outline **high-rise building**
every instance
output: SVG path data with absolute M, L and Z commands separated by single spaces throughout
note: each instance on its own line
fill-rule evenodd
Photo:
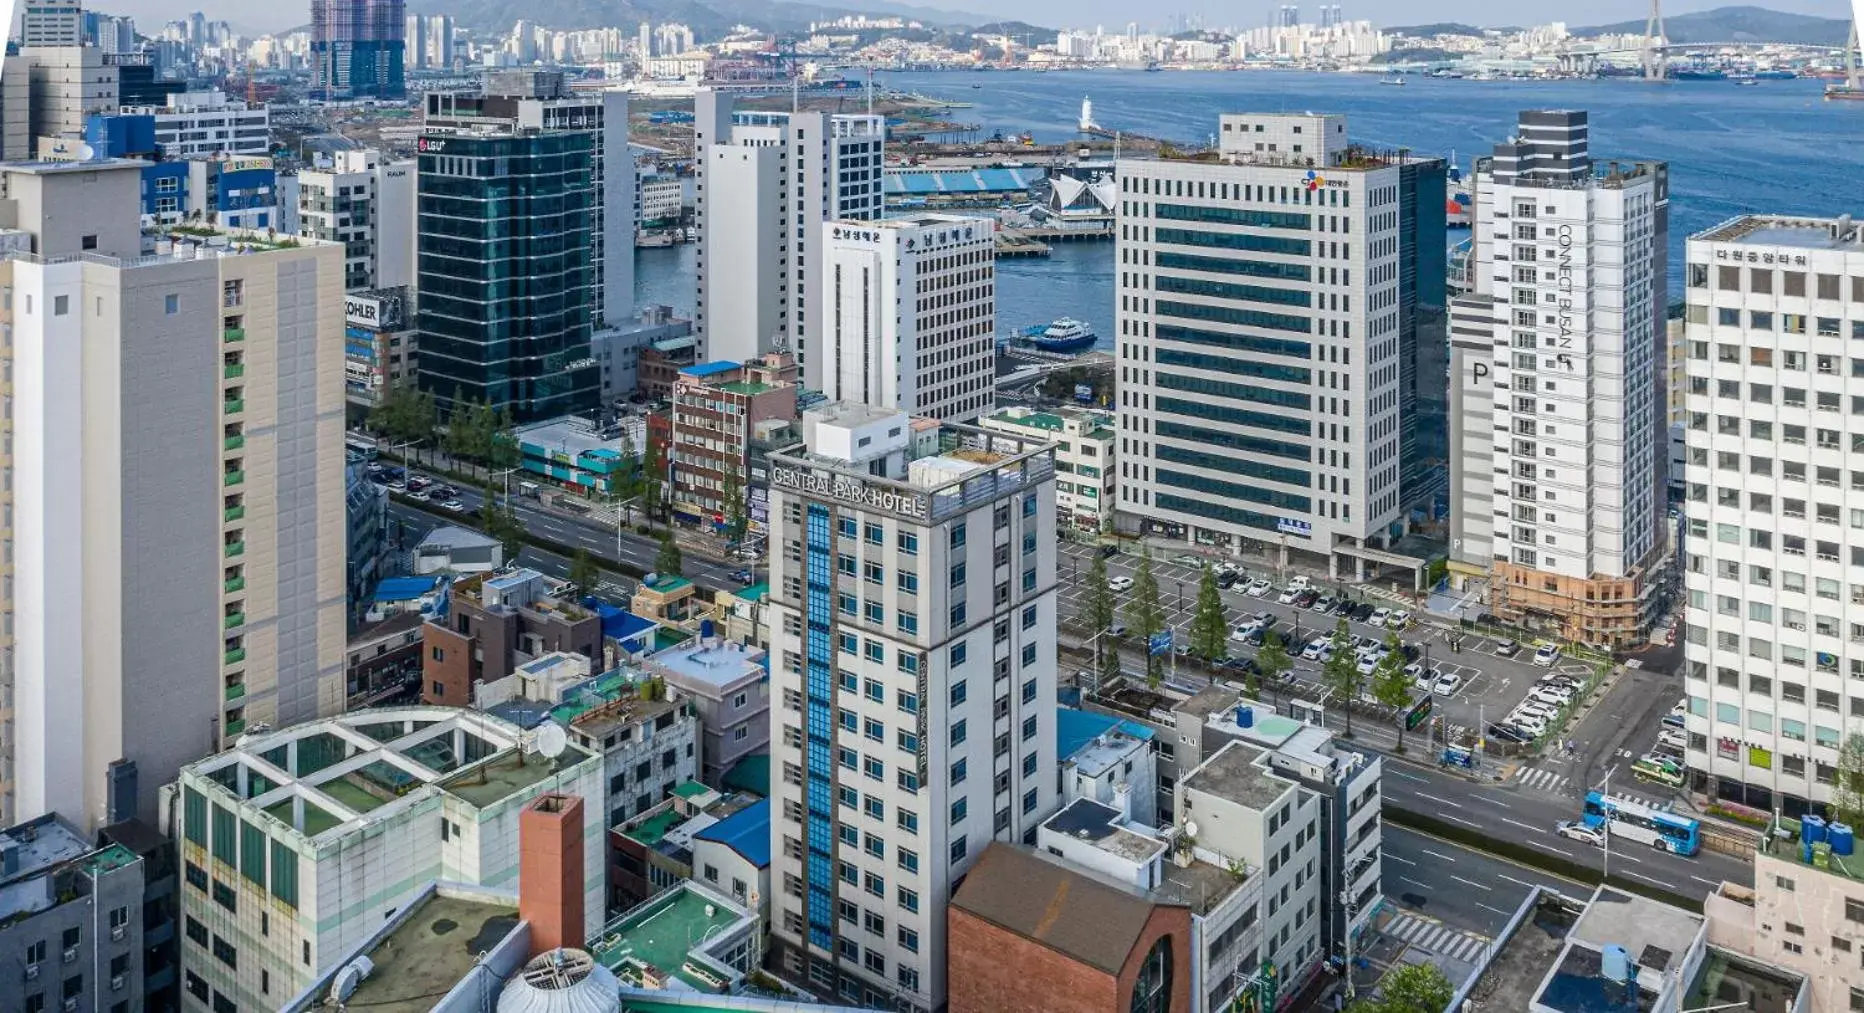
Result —
M 310 97 L 321 100 L 376 99 L 400 100 L 406 96 L 404 57 L 406 23 L 405 0 L 311 0 L 311 37 L 309 57 L 312 75 Z
M 413 285 L 414 261 L 416 164 L 412 161 L 389 161 L 382 152 L 371 150 L 337 151 L 329 168 L 305 169 L 298 174 L 298 215 L 300 235 L 343 244 L 346 250 L 345 288 L 352 291 Z
M 637 36 L 638 57 L 643 60 L 649 59 L 656 55 L 653 46 L 653 37 L 652 27 L 649 22 L 644 21 L 639 24 Z
M 1123 160 L 1120 164 L 1120 278 L 1116 348 L 1121 371 L 1121 508 L 1154 534 L 1232 550 L 1299 552 L 1325 561 L 1331 573 L 1363 576 L 1366 562 L 1395 563 L 1394 540 L 1429 483 L 1407 482 L 1402 452 L 1424 421 L 1421 405 L 1442 399 L 1443 373 L 1414 368 L 1425 333 L 1418 307 L 1443 297 L 1445 264 L 1441 235 L 1445 177 L 1443 161 L 1351 147 L 1340 115 L 1223 115 L 1219 161 Z
M 247 103 L 218 91 L 196 92 L 177 92 L 168 93 L 166 105 L 125 107 L 120 112 L 129 115 L 154 116 L 157 142 L 166 157 L 179 158 L 197 155 L 268 155 L 271 150 L 269 107 L 263 103 Z
M 772 940 L 777 964 L 793 979 L 846 1002 L 926 1012 L 946 1006 L 945 908 L 954 886 L 991 840 L 1024 841 L 1056 805 L 1054 447 L 968 426 L 925 424 L 903 413 L 840 401 L 804 413 L 804 444 L 770 455 L 771 525 L 769 631 L 772 665 Z
M 35 154 L 43 139 L 81 136 L 90 116 L 119 112 L 119 69 L 100 48 L 73 46 L 29 49 L 8 60 L 9 64 L 25 64 L 29 81 L 27 125 L 31 151 Z M 192 152 L 170 152 L 178 155 Z
M 52 47 L 81 47 L 87 43 L 81 0 L 30 0 L 21 14 L 20 46 L 29 48 Z
M 809 112 L 733 113 L 729 95 L 703 88 L 695 99 L 695 159 L 700 169 L 695 201 L 698 236 L 695 332 L 710 359 L 748 360 L 780 347 L 794 354 L 803 369 L 804 387 L 821 390 L 828 366 L 812 349 L 823 329 L 813 317 L 824 276 L 824 257 L 817 253 L 821 223 L 831 219 L 875 220 L 881 218 L 884 125 L 882 116 Z
M 409 14 L 405 18 L 404 63 L 407 70 L 446 70 L 451 68 L 454 58 L 453 39 L 455 28 L 454 18 L 450 15 L 440 14 L 425 15 Z
M 1687 245 L 1687 277 L 1685 618 L 1687 764 L 1704 794 L 1794 816 L 1833 797 L 1841 747 L 1864 714 L 1864 576 L 1864 512 L 1856 495 L 1864 486 L 1864 384 L 1851 353 L 1864 341 L 1864 231 L 1855 220 L 1743 216 L 1691 237 Z
M 1665 293 L 1669 181 L 1664 163 L 1596 163 L 1589 154 L 1587 115 L 1577 111 L 1528 111 L 1519 118 L 1518 138 L 1477 163 L 1473 188 L 1473 288 L 1453 306 L 1456 410 L 1453 557 L 1490 580 L 1489 608 L 1503 618 L 1581 642 L 1619 648 L 1643 641 L 1650 625 L 1664 546 L 1666 438 Z
M 186 763 L 231 741 L 251 726 L 288 724 L 341 710 L 344 703 L 344 549 L 342 251 L 336 245 L 242 233 L 146 242 L 139 229 L 141 161 L 0 165 L 0 232 L 21 255 L 0 260 L 0 279 L 12 296 L 0 313 L 9 329 L 12 555 L 6 566 L 8 640 L 0 673 L 11 682 L 12 720 L 7 729 L 13 815 L 21 819 L 56 810 L 84 827 L 106 816 L 106 767 L 121 757 L 135 766 L 137 814 L 154 821 L 156 789 Z
M 820 323 L 821 392 L 831 401 L 847 400 L 949 421 L 973 421 L 993 406 L 995 374 L 995 235 L 991 220 L 943 214 L 922 214 L 910 217 L 867 221 L 832 219 L 821 226 L 821 256 L 827 260 L 812 316 Z

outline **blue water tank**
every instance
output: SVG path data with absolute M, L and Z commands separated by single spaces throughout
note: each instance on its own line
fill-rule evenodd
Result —
M 1245 729 L 1249 729 L 1253 727 L 1254 720 L 1253 715 L 1253 708 L 1248 706 L 1239 706 L 1236 711 L 1236 722 L 1239 728 Z
M 1808 815 L 1801 821 L 1801 840 L 1807 842 L 1814 843 L 1824 840 L 1826 836 L 1826 823 L 1824 819 L 1816 815 Z
M 701 639 L 711 638 L 714 634 L 714 622 L 710 619 L 704 619 L 701 624 L 700 631 L 700 635 Z
M 1622 983 L 1629 978 L 1631 965 L 1629 953 L 1625 947 L 1615 944 L 1609 944 L 1603 947 L 1600 958 L 1601 962 L 1600 977 L 1606 981 Z
M 1817 846 L 1815 842 L 1809 839 L 1802 837 L 1801 841 L 1802 853 L 1801 859 L 1804 864 L 1812 864 L 1815 847 Z
M 1845 824 L 1838 822 L 1832 822 L 1827 829 L 1827 841 L 1830 845 L 1832 854 L 1840 857 L 1849 856 L 1853 853 L 1855 845 L 1855 837 L 1853 829 Z

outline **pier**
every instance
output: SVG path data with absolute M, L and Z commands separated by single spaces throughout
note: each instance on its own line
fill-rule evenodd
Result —
M 1032 238 L 1020 230 L 1000 229 L 995 234 L 996 254 L 999 258 L 1008 257 L 1046 257 L 1051 255 L 1052 249 L 1048 244 Z

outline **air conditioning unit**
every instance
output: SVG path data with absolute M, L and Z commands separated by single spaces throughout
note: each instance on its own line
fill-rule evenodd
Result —
M 72 963 L 76 961 L 78 957 L 78 947 L 74 947 L 66 948 L 63 952 L 63 962 L 68 963 Z
M 120 941 L 124 939 L 127 933 L 127 924 L 121 924 L 110 927 L 110 939 L 113 941 Z
M 125 984 L 125 975 L 115 975 L 111 977 L 110 986 L 113 991 L 118 991 L 122 990 Z
M 79 997 L 72 997 L 64 1000 L 62 1008 L 67 1013 L 75 1013 L 79 1008 Z
M 38 979 L 40 975 L 40 965 L 36 963 L 25 965 L 24 974 L 25 981 L 33 981 Z

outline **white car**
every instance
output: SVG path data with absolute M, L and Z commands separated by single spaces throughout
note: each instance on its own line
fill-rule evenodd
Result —
M 439 505 L 443 509 L 455 512 L 464 512 L 467 508 L 464 502 L 458 499 L 450 499 Z
M 1367 621 L 1368 625 L 1372 626 L 1376 628 L 1383 627 L 1391 613 L 1391 609 L 1381 607 L 1374 611 Z
M 1455 673 L 1441 673 L 1431 687 L 1432 693 L 1439 696 L 1453 696 L 1460 687 L 1461 677 Z
M 1535 716 L 1545 720 L 1551 720 L 1557 713 L 1556 709 L 1543 703 L 1532 700 L 1526 700 L 1515 709 L 1514 713 L 1518 715 L 1522 714 Z
M 1658 743 L 1678 749 L 1686 748 L 1687 738 L 1684 732 L 1669 728 L 1665 728 L 1660 731 L 1657 739 Z
M 1550 666 L 1558 657 L 1560 652 L 1558 647 L 1552 644 L 1547 644 L 1540 647 L 1535 653 L 1532 660 L 1535 665 Z
M 1563 821 L 1555 825 L 1555 833 L 1566 838 L 1598 846 L 1604 846 L 1604 837 L 1600 832 L 1586 826 L 1582 823 L 1570 821 Z
M 1529 693 L 1528 698 L 1533 701 L 1547 706 L 1556 708 L 1565 706 L 1571 703 L 1573 697 L 1570 692 L 1548 687 L 1539 687 Z
M 1385 628 L 1395 630 L 1403 630 L 1409 626 L 1411 617 L 1407 611 L 1398 610 L 1391 613 L 1386 619 Z
M 1300 593 L 1299 589 L 1291 587 L 1282 591 L 1277 598 L 1278 604 L 1291 605 Z
M 1403 671 L 1406 677 L 1415 680 L 1422 677 L 1424 674 L 1423 664 L 1414 662 L 1406 666 Z
M 1510 716 L 1506 723 L 1511 725 L 1525 734 L 1532 738 L 1538 738 L 1546 732 L 1547 726 L 1545 721 L 1533 716 L 1517 714 Z
M 1237 642 L 1245 641 L 1255 630 L 1257 624 L 1251 623 L 1240 623 L 1233 627 L 1230 634 L 1230 639 Z
M 1328 652 L 1329 642 L 1323 638 L 1316 638 L 1308 643 L 1302 652 L 1302 658 L 1309 660 L 1319 660 Z
M 1374 656 L 1361 656 L 1356 669 L 1359 674 L 1367 676 L 1371 676 L 1378 666 L 1378 659 Z
M 1257 579 L 1250 582 L 1244 589 L 1245 594 L 1251 597 L 1261 597 L 1272 587 L 1267 580 Z
M 1133 588 L 1135 582 L 1132 577 L 1122 575 L 1110 577 L 1107 582 L 1108 589 L 1115 592 L 1124 592 Z

